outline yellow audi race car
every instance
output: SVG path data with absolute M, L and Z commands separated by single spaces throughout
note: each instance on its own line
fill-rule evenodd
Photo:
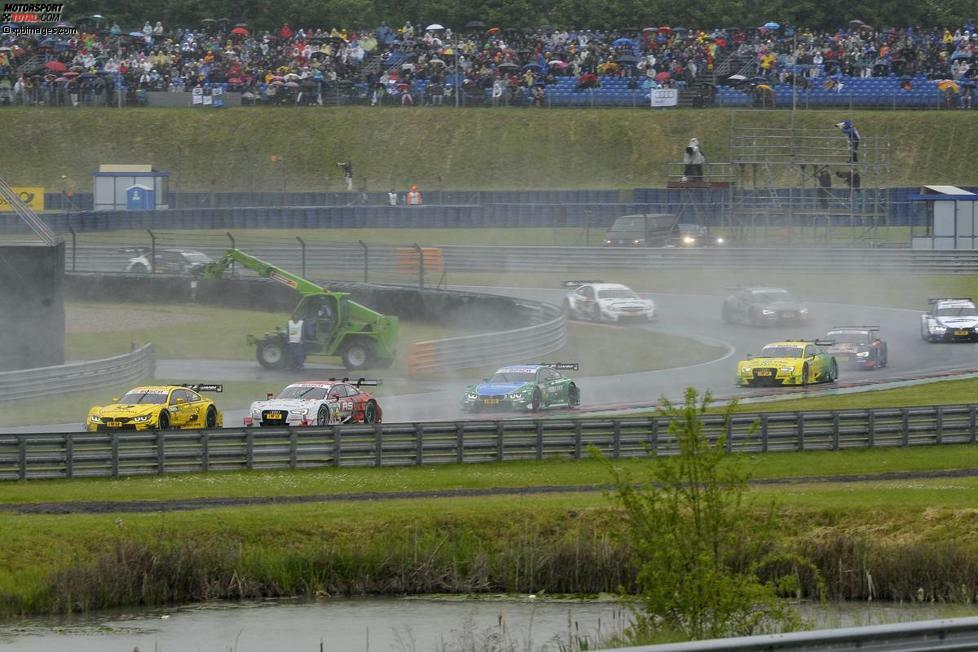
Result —
M 161 430 L 173 428 L 189 429 L 220 428 L 223 424 L 223 417 L 212 399 L 201 396 L 200 391 L 222 392 L 223 385 L 197 385 L 138 386 L 108 405 L 91 407 L 86 420 L 87 431 L 128 431 Z
M 737 383 L 742 386 L 794 386 L 835 381 L 838 377 L 838 367 L 835 358 L 821 347 L 830 346 L 835 342 L 819 340 L 788 340 L 765 345 L 758 354 L 748 354 L 746 360 L 739 361 L 737 365 Z

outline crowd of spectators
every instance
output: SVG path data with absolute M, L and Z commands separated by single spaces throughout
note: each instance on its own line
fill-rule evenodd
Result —
M 246 102 L 318 104 L 333 96 L 366 103 L 437 104 L 453 102 L 456 91 L 470 101 L 524 100 L 542 106 L 548 88 L 562 78 L 573 77 L 579 89 L 599 87 L 609 76 L 627 79 L 627 88 L 686 87 L 713 72 L 716 62 L 734 53 L 751 68 L 750 74 L 783 83 L 800 74 L 806 78 L 843 74 L 852 76 L 925 75 L 934 79 L 972 80 L 978 72 L 975 59 L 978 36 L 972 23 L 951 28 L 877 29 L 855 21 L 844 29 L 819 32 L 786 26 L 704 30 L 662 26 L 625 30 L 501 29 L 476 22 L 456 31 L 438 26 L 386 25 L 367 30 L 283 25 L 275 31 L 252 32 L 249 25 L 209 20 L 194 28 L 170 28 L 157 21 L 134 31 L 92 19 L 78 23 L 80 34 L 69 39 L 0 39 L 0 103 L 91 104 L 113 103 L 118 88 L 127 87 L 130 99 L 148 91 L 188 92 L 197 87 L 226 85 L 227 90 L 243 92 Z

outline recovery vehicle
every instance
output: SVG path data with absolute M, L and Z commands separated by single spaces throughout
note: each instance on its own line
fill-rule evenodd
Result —
M 257 273 L 260 277 L 272 279 L 297 291 L 301 297 L 292 315 L 304 321 L 303 336 L 303 349 L 306 355 L 338 356 L 348 370 L 358 370 L 371 367 L 390 368 L 395 356 L 398 334 L 398 318 L 384 315 L 351 300 L 348 293 L 332 291 L 237 249 L 229 249 L 221 259 L 204 267 L 202 274 L 203 278 L 221 278 L 226 270 L 236 263 Z M 281 369 L 296 365 L 288 354 L 288 329 L 283 326 L 260 337 L 248 335 L 248 343 L 256 346 L 256 358 L 264 368 Z

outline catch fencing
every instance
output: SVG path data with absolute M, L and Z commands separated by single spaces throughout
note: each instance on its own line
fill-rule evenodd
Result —
M 76 362 L 63 365 L 4 372 L 0 373 L 0 403 L 8 403 L 31 398 L 39 398 L 138 382 L 153 375 L 155 366 L 155 352 L 152 344 L 148 343 L 130 353 L 99 360 Z
M 566 318 L 561 309 L 550 304 L 517 301 L 522 313 L 526 315 L 531 325 L 516 329 L 413 343 L 408 362 L 409 374 L 415 375 L 427 372 L 452 369 L 467 369 L 494 364 L 501 360 L 535 359 L 565 347 L 567 337 Z
M 677 454 L 677 443 L 665 417 L 643 418 L 568 418 L 355 425 L 300 428 L 228 428 L 216 430 L 86 433 L 0 434 L 0 480 L 55 478 L 114 477 L 187 472 L 289 469 L 331 467 L 370 467 L 489 462 L 562 458 L 582 459 L 592 446 L 611 458 Z M 714 441 L 724 435 L 728 451 L 746 453 L 828 450 L 975 443 L 978 405 L 956 405 L 906 408 L 748 414 L 703 416 L 706 434 Z
M 801 272 L 906 272 L 918 274 L 978 274 L 978 251 L 963 250 L 943 251 L 876 248 L 749 248 L 745 247 L 687 248 L 639 248 L 579 246 L 502 246 L 444 245 L 435 248 L 425 247 L 427 254 L 437 250 L 437 258 L 426 260 L 423 267 L 427 285 L 442 285 L 454 275 L 469 273 L 546 272 L 573 274 L 572 279 L 581 276 L 583 270 L 632 270 L 655 271 L 686 270 L 759 270 L 783 269 Z M 234 244 L 261 259 L 309 278 L 409 283 L 417 281 L 421 267 L 417 261 L 405 267 L 405 255 L 414 256 L 415 246 L 370 245 L 357 243 L 311 243 L 294 239 L 252 244 L 234 239 Z M 126 247 L 70 243 L 65 257 L 68 271 L 103 272 L 125 272 L 135 254 L 121 251 Z M 233 241 L 196 243 L 160 236 L 156 247 L 184 247 L 201 251 L 217 258 L 231 246 Z M 149 246 L 145 242 L 131 246 Z

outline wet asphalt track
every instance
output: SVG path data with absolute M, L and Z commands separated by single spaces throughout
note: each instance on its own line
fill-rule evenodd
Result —
M 889 349 L 889 367 L 876 371 L 840 369 L 839 387 L 907 378 L 927 373 L 978 368 L 978 344 L 928 344 L 919 339 L 919 310 L 912 310 L 809 302 L 813 319 L 806 327 L 756 327 L 724 324 L 719 317 L 723 296 L 664 294 L 652 293 L 659 318 L 654 324 L 627 326 L 694 338 L 726 348 L 725 354 L 717 360 L 686 367 L 613 376 L 589 376 L 587 368 L 573 375 L 582 391 L 581 413 L 651 406 L 662 396 L 678 400 L 687 386 L 710 392 L 718 399 L 768 396 L 799 396 L 833 386 L 824 384 L 800 388 L 744 388 L 735 386 L 736 362 L 747 353 L 757 351 L 767 342 L 785 339 L 821 337 L 833 326 L 852 324 L 878 324 Z M 158 378 L 186 378 L 201 382 L 215 380 L 268 380 L 270 392 L 296 380 L 343 375 L 336 366 L 310 364 L 300 373 L 263 370 L 255 361 L 160 361 L 156 364 Z M 458 402 L 467 381 L 447 382 L 426 393 L 384 397 L 381 401 L 386 422 L 400 422 L 492 418 L 485 415 L 470 415 L 459 411 Z M 566 292 L 562 289 L 542 289 L 477 287 L 468 289 L 560 304 Z M 74 424 L 53 424 L 3 429 L 7 432 L 71 431 L 81 429 L 81 420 Z M 225 410 L 224 426 L 241 425 L 245 410 Z

